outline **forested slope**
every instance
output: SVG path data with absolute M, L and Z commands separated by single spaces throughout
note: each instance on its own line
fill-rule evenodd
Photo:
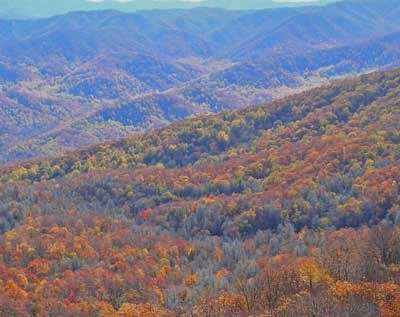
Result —
M 398 316 L 400 312 L 400 195 L 400 70 L 369 74 L 247 109 L 182 121 L 161 129 L 112 142 L 90 147 L 53 158 L 30 161 L 0 168 L 0 229 L 3 233 L 0 240 L 0 306 L 4 315 L 124 316 Z

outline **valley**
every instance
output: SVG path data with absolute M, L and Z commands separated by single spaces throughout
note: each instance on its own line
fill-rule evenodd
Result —
M 361 5 L 362 13 L 355 18 L 347 13 L 360 8 L 358 1 L 330 4 L 331 11 L 318 7 L 290 8 L 255 11 L 225 11 L 221 9 L 201 9 L 154 12 L 122 13 L 114 11 L 79 12 L 40 20 L 3 20 L 0 35 L 0 132 L 0 162 L 5 163 L 58 154 L 77 148 L 159 127 L 181 119 L 258 104 L 342 78 L 379 69 L 391 68 L 399 65 L 399 45 L 395 13 L 389 0 L 380 12 L 370 4 Z M 332 29 L 336 22 L 344 19 L 349 26 L 338 31 Z M 300 26 L 309 19 L 312 23 L 306 27 L 318 28 L 322 32 L 313 32 Z M 297 31 L 299 37 L 287 36 Z M 313 19 L 322 12 L 321 20 Z M 328 29 L 323 25 L 331 21 Z M 368 32 L 372 27 L 376 33 Z

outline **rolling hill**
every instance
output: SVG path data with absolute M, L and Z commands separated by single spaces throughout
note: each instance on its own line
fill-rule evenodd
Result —
M 0 229 L 3 233 L 0 240 L 0 309 L 7 313 L 28 316 L 32 313 L 89 316 L 103 314 L 110 316 L 261 316 L 270 313 L 280 316 L 308 316 L 312 312 L 320 316 L 396 316 L 399 312 L 400 218 L 400 107 L 400 69 L 374 73 L 338 82 L 262 105 L 178 122 L 157 130 L 86 148 L 55 157 L 8 165 L 0 168 Z
M 387 0 L 376 5 L 376 1 L 349 1 L 336 3 L 323 7 L 302 7 L 247 11 L 230 11 L 222 9 L 197 8 L 192 10 L 139 11 L 134 13 L 123 13 L 111 10 L 73 13 L 44 19 L 28 20 L 0 20 L 0 162 L 4 163 L 51 155 L 161 126 L 180 119 L 245 107 L 252 104 L 261 103 L 323 84 L 339 78 L 399 65 L 398 28 L 398 4 Z

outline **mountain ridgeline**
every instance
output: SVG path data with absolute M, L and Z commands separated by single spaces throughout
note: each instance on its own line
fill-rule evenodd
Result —
M 171 0 L 167 1 L 140 0 L 130 1 L 124 1 L 106 0 L 100 1 L 78 0 L 70 0 L 66 2 L 56 2 L 49 0 L 3 0 L 0 10 L 0 16 L 7 18 L 34 18 L 51 16 L 64 14 L 71 11 L 81 11 L 104 10 L 112 9 L 127 12 L 134 12 L 138 10 L 169 9 L 188 9 L 198 7 L 212 7 L 229 9 L 234 10 L 242 10 L 276 8 L 284 6 L 300 6 L 303 4 L 289 1 L 259 0 L 248 0 L 244 2 L 239 0 L 213 0 L 191 1 L 175 1 Z M 313 5 L 321 5 L 334 1 L 332 0 L 314 0 Z
M 389 211 L 397 203 L 399 168 L 399 112 L 398 103 L 400 80 L 400 71 L 379 72 L 340 82 L 260 106 L 213 116 L 181 121 L 162 129 L 83 149 L 53 158 L 36 160 L 0 167 L 0 179 L 5 184 L 46 184 L 60 195 L 77 191 L 76 195 L 85 201 L 83 189 L 95 188 L 102 193 L 94 197 L 109 200 L 119 210 L 129 210 L 139 217 L 142 210 L 154 208 L 154 212 L 187 204 L 188 200 L 195 200 L 215 194 L 237 202 L 238 222 L 242 217 L 240 204 L 245 202 L 246 208 L 255 208 L 279 201 L 281 221 L 290 221 L 299 230 L 305 225 L 316 228 L 322 225 L 338 227 L 377 223 L 384 218 L 398 215 L 390 215 Z M 382 195 L 378 202 L 368 200 L 372 190 Z M 214 213 L 227 212 L 218 201 Z M 255 227 L 245 229 L 255 233 L 260 222 L 254 222 Z M 126 186 L 136 188 L 131 194 L 123 191 Z M 361 190 L 364 182 L 369 182 L 368 190 Z M 114 197 L 114 188 L 121 188 L 121 192 Z M 304 207 L 298 206 L 302 200 Z M 113 189 L 109 194 L 106 188 Z
M 222 9 L 198 8 L 191 10 L 161 10 L 126 13 L 111 10 L 73 13 L 44 19 L 16 20 L 0 20 L 0 160 L 4 163 L 57 154 L 77 148 L 163 126 L 176 120 L 240 108 L 268 101 L 329 82 L 343 76 L 349 76 L 377 69 L 399 66 L 399 4 L 395 1 L 355 1 L 337 2 L 323 7 L 315 6 L 246 11 L 231 11 Z

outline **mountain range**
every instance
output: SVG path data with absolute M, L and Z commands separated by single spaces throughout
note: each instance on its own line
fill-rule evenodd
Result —
M 323 7 L 302 7 L 247 11 L 231 11 L 223 9 L 200 8 L 189 10 L 142 11 L 133 13 L 110 11 L 76 12 L 44 19 L 18 20 L 0 20 L 0 27 L 0 162 L 5 163 L 61 153 L 65 151 L 164 125 L 180 119 L 244 107 L 330 82 L 338 78 L 399 65 L 399 25 L 400 5 L 396 0 L 378 1 L 352 1 L 339 2 Z
M 134 3 L 98 2 L 90 5 L 101 10 L 84 10 L 53 16 L 54 10 L 69 11 L 71 7 L 90 4 L 79 0 L 52 2 L 15 1 L 7 5 L 27 4 L 32 10 L 13 12 L 0 20 L 0 317 L 33 317 L 46 316 L 83 317 L 335 317 L 400 317 L 400 3 L 396 0 L 349 0 L 321 6 L 291 6 L 258 10 L 231 10 L 224 8 L 188 8 L 199 3 L 180 3 L 181 9 L 119 11 L 104 6 L 156 5 L 139 0 Z M 206 0 L 205 4 L 257 6 L 269 1 Z M 176 5 L 171 2 L 159 2 L 158 6 Z
M 303 2 L 264 0 L 249 0 L 245 1 L 235 0 L 214 0 L 192 1 L 177 1 L 171 0 L 163 1 L 143 0 L 121 1 L 107 0 L 101 1 L 79 0 L 58 1 L 44 0 L 3 0 L 0 7 L 0 16 L 8 18 L 31 18 L 46 17 L 63 14 L 74 11 L 110 10 L 111 9 L 127 12 L 133 12 L 139 10 L 170 9 L 188 9 L 196 7 L 224 8 L 234 10 L 248 10 L 272 8 L 301 6 L 308 3 L 308 1 Z M 315 0 L 310 3 L 314 5 L 322 5 L 335 0 Z

